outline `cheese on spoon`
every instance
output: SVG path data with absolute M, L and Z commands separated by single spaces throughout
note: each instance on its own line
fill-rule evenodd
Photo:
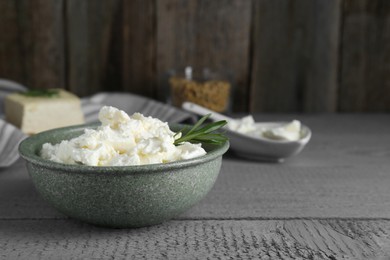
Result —
M 297 120 L 293 120 L 292 122 L 278 127 L 267 129 L 263 131 L 263 136 L 270 139 L 281 140 L 295 141 L 300 139 L 300 135 L 301 123 Z
M 251 115 L 238 119 L 229 121 L 228 126 L 230 130 L 254 137 L 258 137 L 270 139 L 275 140 L 282 140 L 295 141 L 300 139 L 301 124 L 299 120 L 294 120 L 290 123 L 274 127 L 265 127 L 260 125 L 256 123 Z

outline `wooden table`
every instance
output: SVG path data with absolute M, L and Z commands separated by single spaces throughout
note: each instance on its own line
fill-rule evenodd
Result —
M 50 207 L 36 193 L 21 160 L 10 168 L 0 170 L 0 259 L 115 259 L 327 259 L 389 259 L 390 253 L 390 115 L 376 115 L 258 115 L 257 120 L 288 120 L 296 117 L 312 128 L 313 132 L 312 140 L 301 154 L 281 164 L 264 163 L 240 159 L 230 154 L 225 155 L 220 175 L 214 188 L 204 200 L 189 211 L 173 220 L 161 225 L 137 229 L 108 229 L 96 227 L 67 218 Z

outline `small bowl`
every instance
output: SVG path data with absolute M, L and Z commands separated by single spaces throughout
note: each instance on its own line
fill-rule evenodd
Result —
M 211 189 L 218 176 L 222 161 L 222 155 L 228 150 L 229 142 L 219 146 L 213 145 L 201 145 L 208 151 L 206 155 L 196 158 L 164 164 L 154 164 L 133 166 L 98 167 L 94 166 L 62 164 L 43 159 L 39 155 L 42 145 L 47 142 L 55 143 L 81 135 L 85 128 L 96 128 L 97 124 L 66 127 L 52 130 L 37 134 L 26 139 L 19 145 L 19 153 L 27 162 L 27 169 L 36 188 L 41 195 L 48 203 L 67 216 L 100 226 L 119 228 L 127 228 L 140 227 L 158 224 L 177 216 L 199 202 Z M 181 125 L 171 125 L 170 127 L 174 132 L 183 129 Z
M 229 138 L 231 149 L 237 156 L 254 160 L 273 162 L 283 162 L 285 159 L 300 153 L 305 146 L 309 141 L 311 137 L 311 131 L 306 125 L 301 125 L 301 137 L 298 141 L 280 140 L 275 140 L 264 138 L 258 138 L 236 132 L 228 129 L 226 133 Z M 264 122 L 255 124 L 259 127 L 272 128 L 287 124 L 288 122 Z

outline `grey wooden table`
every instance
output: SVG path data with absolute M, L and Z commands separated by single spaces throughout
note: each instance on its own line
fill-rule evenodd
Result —
M 281 164 L 264 163 L 239 159 L 231 154 L 225 155 L 220 175 L 213 189 L 203 201 L 189 211 L 173 220 L 161 225 L 137 229 L 108 229 L 96 227 L 67 218 L 50 207 L 35 192 L 22 161 L 18 161 L 13 167 L 0 170 L 0 259 L 389 259 L 390 251 L 390 115 L 319 115 L 257 116 L 261 120 L 284 120 L 298 118 L 313 129 L 313 139 L 300 155 Z

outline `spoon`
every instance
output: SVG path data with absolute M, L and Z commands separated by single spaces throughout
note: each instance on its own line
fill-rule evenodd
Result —
M 311 131 L 306 125 L 301 125 L 300 135 L 300 139 L 292 141 L 288 140 L 278 140 L 270 139 L 260 136 L 255 137 L 234 131 L 225 126 L 226 133 L 229 138 L 232 150 L 239 156 L 251 159 L 263 161 L 282 162 L 286 158 L 290 157 L 299 153 L 309 141 L 311 137 Z M 226 120 L 228 123 L 233 122 L 240 124 L 240 120 L 223 115 L 191 102 L 183 102 L 182 108 L 190 112 L 203 116 L 207 114 L 211 114 L 210 119 L 214 121 Z M 287 122 L 256 122 L 255 125 L 260 128 L 269 129 L 284 125 Z
M 225 120 L 229 122 L 235 120 L 235 119 L 216 112 L 211 110 L 204 107 L 191 102 L 185 102 L 182 104 L 182 108 L 190 112 L 192 112 L 202 116 L 209 114 L 211 114 L 211 116 L 209 118 L 214 121 L 218 121 Z

